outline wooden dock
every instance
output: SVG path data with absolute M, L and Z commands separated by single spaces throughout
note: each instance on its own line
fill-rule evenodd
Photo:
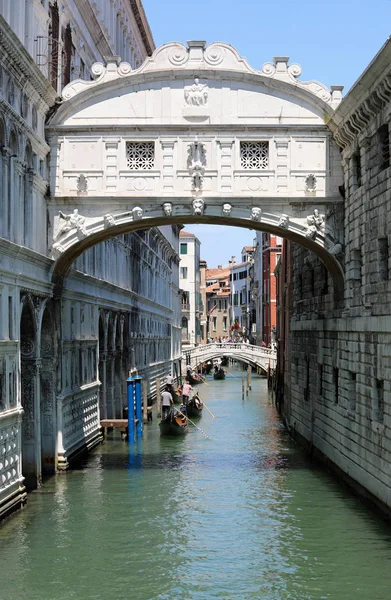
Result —
M 121 429 L 121 438 L 126 439 L 128 435 L 128 419 L 105 419 L 100 421 L 101 429 L 102 427 L 104 437 L 106 437 L 107 433 L 109 429 Z M 136 428 L 138 421 L 138 419 L 134 419 L 135 425 Z

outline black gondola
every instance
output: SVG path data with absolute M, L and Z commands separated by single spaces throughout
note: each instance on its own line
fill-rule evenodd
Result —
M 202 383 L 203 383 L 203 381 L 200 377 L 199 379 L 194 378 L 190 372 L 189 370 L 186 375 L 186 381 L 192 385 L 196 385 Z
M 210 362 L 206 363 L 205 368 L 205 374 L 209 374 L 212 369 L 212 365 L 213 366 L 211 361 L 208 361 Z
M 215 370 L 214 375 L 213 375 L 215 380 L 221 380 L 225 379 L 225 371 L 220 367 L 219 369 Z
M 187 415 L 190 417 L 202 417 L 203 403 L 197 392 L 190 400 L 189 400 L 186 406 L 187 411 Z
M 177 436 L 184 435 L 188 429 L 188 420 L 184 413 L 187 407 L 181 406 L 181 411 L 179 412 L 174 408 L 170 408 L 159 424 L 160 430 L 162 436 Z

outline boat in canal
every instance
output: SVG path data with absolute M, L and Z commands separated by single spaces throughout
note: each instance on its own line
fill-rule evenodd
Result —
M 220 367 L 217 371 L 216 369 L 213 376 L 215 380 L 221 380 L 225 379 L 225 370 Z
M 178 409 L 173 408 L 164 416 L 159 424 L 161 436 L 178 436 L 183 435 L 187 432 L 188 428 L 188 421 L 187 417 L 184 413 L 187 407 L 181 406 L 181 411 L 176 410 Z
M 189 370 L 186 375 L 186 381 L 192 385 L 196 385 L 204 382 L 202 378 L 199 376 L 194 377 L 192 373 Z
M 188 402 L 186 406 L 187 411 L 187 415 L 190 417 L 201 417 L 202 415 L 203 405 L 204 407 L 203 402 L 200 397 L 198 393 L 196 393 Z

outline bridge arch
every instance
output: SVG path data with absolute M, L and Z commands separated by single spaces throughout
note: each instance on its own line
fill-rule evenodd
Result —
M 341 98 L 341 88 L 328 89 L 317 82 L 301 82 L 299 65 L 288 65 L 288 57 L 276 57 L 259 71 L 254 69 L 229 44 L 192 41 L 187 46 L 177 43 L 164 44 L 136 70 L 112 56 L 105 65 L 98 63 L 93 67 L 94 81 L 75 80 L 63 89 L 63 101 L 48 123 L 47 132 L 52 154 L 49 212 L 49 236 L 55 282 L 60 284 L 74 260 L 88 248 L 111 237 L 137 230 L 171 224 L 211 223 L 250 228 L 282 236 L 306 247 L 322 260 L 332 276 L 336 290 L 343 291 L 343 216 L 340 208 L 344 204 L 337 188 L 343 183 L 338 150 L 326 123 Z
M 277 357 L 275 351 L 268 349 L 255 346 L 245 343 L 210 343 L 212 344 L 200 345 L 191 349 L 186 349 L 183 353 L 183 360 L 185 364 L 195 367 L 205 362 L 212 361 L 217 358 L 227 357 L 245 363 L 261 370 L 266 373 L 270 368 L 275 369 Z

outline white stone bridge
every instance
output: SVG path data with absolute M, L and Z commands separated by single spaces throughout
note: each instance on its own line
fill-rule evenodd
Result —
M 212 343 L 205 345 L 201 345 L 183 352 L 183 359 L 186 365 L 190 365 L 194 368 L 203 363 L 218 358 L 227 357 L 235 360 L 240 361 L 262 370 L 267 373 L 269 368 L 274 369 L 276 365 L 277 356 L 275 351 L 265 348 L 244 343 Z

